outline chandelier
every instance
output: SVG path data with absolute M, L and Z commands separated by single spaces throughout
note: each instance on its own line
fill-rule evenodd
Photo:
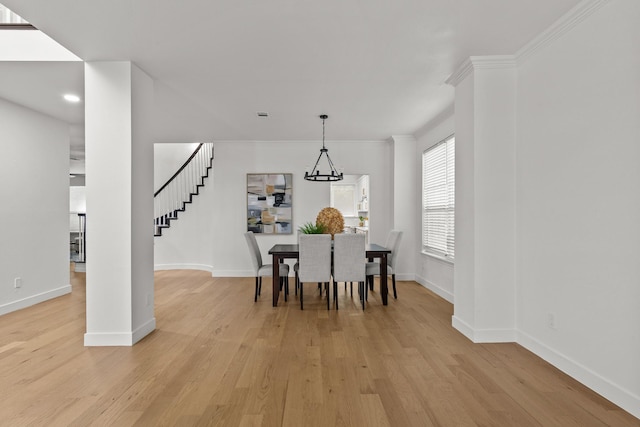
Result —
M 313 168 L 309 173 L 308 169 L 305 173 L 304 179 L 310 181 L 316 181 L 318 182 L 323 181 L 327 182 L 330 181 L 338 181 L 343 179 L 343 173 L 337 170 L 328 154 L 328 150 L 325 146 L 325 120 L 329 117 L 324 114 L 319 116 L 322 120 L 323 132 L 322 141 L 323 145 L 320 150 L 320 154 Z M 328 173 L 321 173 L 318 167 L 324 154 L 325 155 L 329 168 Z

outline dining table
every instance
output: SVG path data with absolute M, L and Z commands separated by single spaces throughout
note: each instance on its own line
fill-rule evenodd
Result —
M 276 244 L 267 252 L 272 255 L 273 275 L 272 279 L 273 293 L 273 297 L 272 301 L 273 307 L 277 306 L 280 292 L 279 279 L 279 265 L 286 259 L 298 259 L 299 255 L 299 244 Z M 391 251 L 385 247 L 374 243 L 365 245 L 366 257 L 370 262 L 379 257 L 380 261 L 380 292 L 383 305 L 388 305 L 387 266 L 387 258 Z

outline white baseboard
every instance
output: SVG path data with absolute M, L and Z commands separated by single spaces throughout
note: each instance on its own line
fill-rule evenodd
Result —
M 179 270 L 183 269 L 188 270 L 199 270 L 204 271 L 213 272 L 213 267 L 209 265 L 201 264 L 154 264 L 154 271 L 169 270 Z
M 514 329 L 475 329 L 465 322 L 456 316 L 452 316 L 452 326 L 468 338 L 475 343 L 499 343 L 516 342 L 517 338 L 517 331 Z
M 86 273 L 86 263 L 74 263 L 74 272 L 82 272 Z
M 154 330 L 155 330 L 156 320 L 152 318 L 138 328 L 131 332 L 101 332 L 85 333 L 84 338 L 84 345 L 88 347 L 91 346 L 132 346 Z
M 396 280 L 399 281 L 415 281 L 416 276 L 413 274 L 408 273 L 404 273 L 402 274 L 398 273 L 397 275 L 396 273 Z
M 568 357 L 552 349 L 524 332 L 517 330 L 477 330 L 456 316 L 452 316 L 452 326 L 473 342 L 480 343 L 515 342 L 543 359 L 552 365 L 636 417 L 640 419 L 640 397 L 626 389 L 615 384 L 591 370 Z
M 560 370 L 578 381 L 625 410 L 634 416 L 640 419 L 640 397 L 610 381 L 591 370 L 568 357 L 552 349 L 526 333 L 518 330 L 517 343 L 546 361 Z
M 3 315 L 15 311 L 26 308 L 39 303 L 64 295 L 71 293 L 72 289 L 70 284 L 65 286 L 27 297 L 1 305 L 0 308 L 0 315 Z
M 142 325 L 134 330 L 132 334 L 132 344 L 136 343 L 142 339 L 155 330 L 156 326 L 156 320 L 154 316 Z
M 424 287 L 428 289 L 436 294 L 450 303 L 454 304 L 454 295 L 450 292 L 433 283 L 422 277 L 417 274 L 415 281 Z
M 454 315 L 452 318 L 452 326 L 470 340 L 474 343 L 474 331 L 472 327 L 462 320 Z
M 517 338 L 517 331 L 514 329 L 480 329 L 475 331 L 475 343 L 509 343 L 516 342 Z

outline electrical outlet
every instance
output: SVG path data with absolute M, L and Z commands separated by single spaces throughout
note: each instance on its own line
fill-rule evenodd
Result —
M 18 277 L 14 279 L 14 288 L 21 288 L 22 286 L 22 279 L 19 277 Z
M 549 313 L 548 316 L 547 320 L 547 324 L 550 329 L 557 330 L 557 326 L 556 317 L 554 313 Z

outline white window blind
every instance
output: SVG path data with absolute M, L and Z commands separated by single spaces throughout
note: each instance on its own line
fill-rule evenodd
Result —
M 356 205 L 356 184 L 335 184 L 331 183 L 331 195 L 330 206 L 339 210 L 344 217 L 353 216 L 357 216 Z
M 423 210 L 422 237 L 423 251 L 452 260 L 454 259 L 455 193 L 455 138 L 452 136 L 423 152 Z

